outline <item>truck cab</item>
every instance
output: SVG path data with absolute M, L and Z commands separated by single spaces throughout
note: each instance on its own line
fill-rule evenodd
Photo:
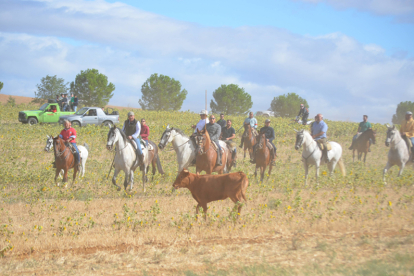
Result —
M 50 100 L 41 106 L 38 110 L 34 110 L 24 111 L 19 112 L 18 120 L 24 124 L 27 123 L 33 125 L 39 123 L 59 123 L 59 117 L 63 115 L 69 115 L 75 112 L 65 112 L 61 111 L 58 103 L 54 100 Z

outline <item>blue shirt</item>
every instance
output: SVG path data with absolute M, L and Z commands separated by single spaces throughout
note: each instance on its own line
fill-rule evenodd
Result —
M 249 123 L 251 127 L 257 129 L 257 122 L 256 118 L 251 118 L 249 117 L 245 119 L 244 124 L 248 124 Z
M 313 139 L 315 140 L 318 140 L 322 138 L 326 138 L 327 137 L 326 135 L 328 128 L 327 124 L 322 120 L 319 122 L 313 122 L 311 131 L 311 135 L 315 135 L 321 132 L 325 132 L 320 136 Z

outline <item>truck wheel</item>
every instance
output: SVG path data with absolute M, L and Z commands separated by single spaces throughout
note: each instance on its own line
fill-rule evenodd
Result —
M 28 123 L 30 125 L 34 125 L 38 123 L 37 119 L 35 118 L 29 118 Z
M 110 121 L 104 121 L 102 124 L 102 126 L 111 128 L 113 125 L 114 124 Z
M 71 122 L 72 126 L 81 127 L 81 126 L 80 122 L 76 121 L 72 121 L 74 122 Z

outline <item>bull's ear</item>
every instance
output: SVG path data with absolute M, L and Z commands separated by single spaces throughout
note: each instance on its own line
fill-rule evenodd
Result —
M 190 172 L 186 169 L 183 169 L 184 174 L 185 173 L 186 173 Z

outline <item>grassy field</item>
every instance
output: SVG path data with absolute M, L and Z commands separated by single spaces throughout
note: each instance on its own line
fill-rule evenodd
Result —
M 22 125 L 17 122 L 18 111 L 35 107 L 22 104 L 14 107 L 2 105 L 0 116 L 0 148 L 2 159 L 0 167 L 0 273 L 6 275 L 17 274 L 86 274 L 167 275 L 171 274 L 192 275 L 267 275 L 272 274 L 295 275 L 323 274 L 334 275 L 414 275 L 414 176 L 412 168 L 406 168 L 401 178 L 397 178 L 397 168 L 393 166 L 385 187 L 382 181 L 382 170 L 386 162 L 385 125 L 373 124 L 378 133 L 376 142 L 365 164 L 358 162 L 352 163 L 352 153 L 347 149 L 357 128 L 356 123 L 327 121 L 329 138 L 343 145 L 347 176 L 343 178 L 337 169 L 333 178 L 328 178 L 326 166 L 322 167 L 319 185 L 315 185 L 314 167 L 311 171 L 310 186 L 304 186 L 304 172 L 301 162 L 301 150 L 295 152 L 293 127 L 300 129 L 300 125 L 291 125 L 288 119 L 274 118 L 271 125 L 275 128 L 278 151 L 277 166 L 263 184 L 253 178 L 253 166 L 238 153 L 238 166 L 233 171 L 240 170 L 248 174 L 250 185 L 247 191 L 248 200 L 240 215 L 231 213 L 232 202 L 227 200 L 209 204 L 208 221 L 195 217 L 195 202 L 187 190 L 171 191 L 177 170 L 176 157 L 170 145 L 160 154 L 165 176 L 156 175 L 147 187 L 147 192 L 143 194 L 140 176 L 136 174 L 133 194 L 119 193 L 106 177 L 114 154 L 105 149 L 108 128 L 90 126 L 78 129 L 78 144 L 88 143 L 91 149 L 84 177 L 68 188 L 55 187 L 52 166 L 53 154 L 43 151 L 47 134 L 57 135 L 62 128 L 56 125 Z M 147 112 L 135 110 L 137 118 L 145 117 L 151 129 L 150 139 L 157 143 L 167 124 L 180 128 L 189 134 L 189 126 L 197 121 L 199 116 L 189 112 Z M 242 125 L 243 117 L 231 117 L 236 130 Z M 121 118 L 126 118 L 127 110 L 121 110 Z M 117 183 L 123 183 L 122 172 Z M 261 126 L 265 118 L 258 118 Z

